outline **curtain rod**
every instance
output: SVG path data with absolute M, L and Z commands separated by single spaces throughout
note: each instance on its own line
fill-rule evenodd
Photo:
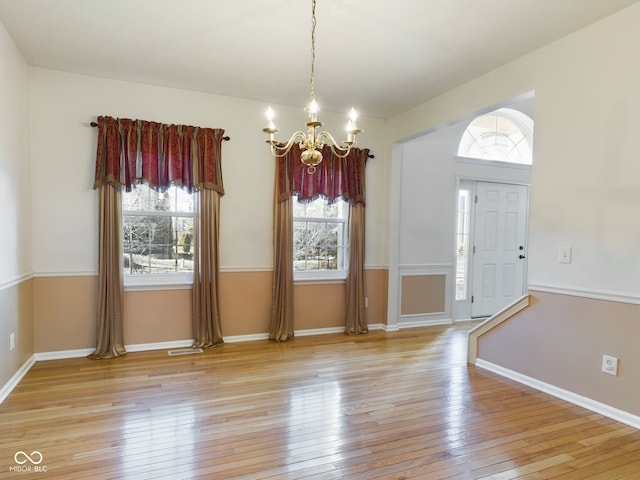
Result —
M 90 122 L 90 126 L 92 127 L 96 127 L 99 125 L 95 122 Z M 228 141 L 230 141 L 230 137 L 229 136 L 225 136 L 224 135 L 223 140 Z M 375 155 L 371 154 L 370 153 L 367 157 L 372 159 L 375 158 Z
M 99 125 L 95 122 L 90 122 L 90 126 L 92 127 L 96 127 Z M 230 137 L 229 136 L 225 136 L 224 135 L 223 140 L 228 141 L 230 141 Z

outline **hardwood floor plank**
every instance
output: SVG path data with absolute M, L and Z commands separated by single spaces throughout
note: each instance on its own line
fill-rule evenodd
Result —
M 81 480 L 174 479 L 432 479 L 587 479 L 640 479 L 640 433 L 636 430 L 488 372 L 466 364 L 466 334 L 469 324 L 386 332 L 378 331 L 356 337 L 339 334 L 297 338 L 284 344 L 263 341 L 230 344 L 195 355 L 170 357 L 164 351 L 131 353 L 118 359 L 95 361 L 86 358 L 37 362 L 0 407 L 0 478 L 20 478 L 21 473 L 11 470 L 16 452 L 41 452 L 47 479 Z

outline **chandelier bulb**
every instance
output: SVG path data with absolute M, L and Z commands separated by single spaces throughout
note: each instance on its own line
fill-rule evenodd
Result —
M 307 111 L 309 115 L 311 121 L 317 121 L 317 113 L 319 109 L 319 107 L 314 97 L 310 102 L 307 108 Z

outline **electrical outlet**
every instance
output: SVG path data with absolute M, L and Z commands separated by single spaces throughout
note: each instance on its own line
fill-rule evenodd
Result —
M 617 376 L 618 370 L 618 358 L 612 356 L 606 355 L 602 355 L 602 366 L 601 371 L 607 374 Z
M 9 340 L 10 351 L 13 351 L 15 348 L 15 333 L 10 333 Z

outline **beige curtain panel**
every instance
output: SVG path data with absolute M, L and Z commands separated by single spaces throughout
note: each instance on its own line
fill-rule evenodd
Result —
M 349 263 L 346 281 L 346 300 L 347 310 L 345 328 L 345 333 L 352 335 L 368 333 L 368 326 L 366 317 L 365 294 L 366 289 L 364 262 L 365 260 L 365 206 L 362 202 L 350 206 L 349 219 Z
M 96 359 L 116 357 L 125 353 L 123 333 L 123 297 L 121 203 L 121 189 L 129 191 L 137 184 L 144 183 L 153 188 L 163 189 L 174 184 L 196 194 L 194 254 L 193 319 L 194 345 L 208 347 L 222 344 L 222 338 L 218 292 L 219 262 L 218 258 L 220 197 L 224 194 L 221 163 L 221 142 L 229 138 L 224 136 L 224 130 L 183 125 L 163 124 L 156 122 L 99 116 L 94 126 L 98 127 L 94 188 L 99 191 L 99 276 L 98 309 L 96 327 L 96 351 L 88 357 Z
M 272 289 L 272 306 L 269 339 L 281 342 L 294 338 L 293 310 L 293 213 L 292 204 L 294 200 L 290 197 L 278 202 L 278 193 L 276 187 L 276 199 L 274 203 L 274 263 Z
M 98 188 L 99 202 L 99 257 L 98 300 L 96 326 L 96 350 L 88 357 L 93 359 L 112 358 L 126 354 L 124 345 L 123 326 L 123 289 L 121 226 L 121 189 L 110 184 L 104 184 Z
M 219 247 L 220 194 L 216 191 L 206 189 L 196 192 L 195 205 L 194 238 L 194 264 L 192 296 L 194 348 L 208 348 L 221 345 L 223 341 L 221 326 L 219 296 Z

